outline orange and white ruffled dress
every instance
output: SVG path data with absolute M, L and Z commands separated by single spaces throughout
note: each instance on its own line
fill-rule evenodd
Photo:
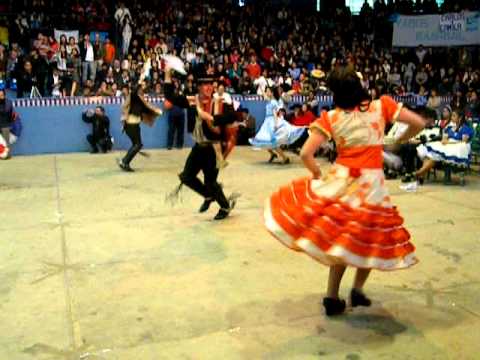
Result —
M 318 180 L 307 177 L 298 179 L 276 191 L 267 201 L 264 212 L 266 227 L 277 239 L 292 250 L 304 252 L 325 265 L 343 264 L 360 268 L 370 268 L 388 271 L 407 268 L 419 262 L 414 253 L 415 247 L 410 241 L 410 235 L 403 226 L 403 219 L 392 204 L 384 182 L 382 149 L 385 124 L 393 121 L 397 118 L 402 106 L 389 97 L 385 96 L 372 102 L 367 111 L 356 110 L 349 112 L 338 109 L 323 113 L 311 126 L 311 131 L 320 131 L 330 139 L 334 139 L 337 145 L 338 158 L 328 173 Z

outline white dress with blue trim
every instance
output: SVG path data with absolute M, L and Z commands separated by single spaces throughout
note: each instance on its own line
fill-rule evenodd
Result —
M 469 141 L 472 139 L 474 131 L 469 125 L 463 125 L 457 131 L 452 127 L 447 128 L 446 131 L 448 135 L 449 144 L 444 144 L 440 141 L 429 142 L 424 145 L 417 146 L 417 151 L 418 155 L 421 159 L 428 158 L 435 161 L 443 162 L 462 167 L 468 167 L 470 163 L 471 147 L 470 143 L 462 141 L 463 135 L 468 135 Z
M 300 138 L 306 129 L 305 127 L 300 127 L 292 125 L 282 117 L 278 118 L 278 124 L 276 124 L 275 114 L 282 108 L 285 106 L 282 100 L 272 99 L 266 106 L 266 117 L 260 129 L 257 133 L 254 138 L 249 139 L 250 144 L 255 147 L 262 148 L 276 148 L 282 145 L 290 145 Z

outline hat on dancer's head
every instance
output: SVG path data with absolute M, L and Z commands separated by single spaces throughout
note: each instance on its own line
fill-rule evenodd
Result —
M 200 73 L 199 75 L 198 73 L 198 77 L 197 81 L 198 85 L 207 84 L 211 84 L 217 80 L 212 76 L 212 75 L 204 73 Z

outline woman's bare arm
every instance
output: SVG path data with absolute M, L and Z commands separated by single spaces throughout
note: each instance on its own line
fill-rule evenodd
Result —
M 401 144 L 407 142 L 411 138 L 415 136 L 421 131 L 422 131 L 425 126 L 425 120 L 421 116 L 410 110 L 403 108 L 400 112 L 397 121 L 399 121 L 407 124 L 408 126 L 407 130 L 396 140 L 396 143 Z
M 319 148 L 327 139 L 325 135 L 318 130 L 312 129 L 309 137 L 303 146 L 301 151 L 300 156 L 306 168 L 311 172 L 314 179 L 319 179 L 321 175 L 320 169 L 316 161 L 314 156 L 316 152 Z

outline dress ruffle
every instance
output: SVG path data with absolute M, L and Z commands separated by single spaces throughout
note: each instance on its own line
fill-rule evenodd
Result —
M 463 142 L 451 143 L 443 145 L 439 140 L 434 142 L 427 143 L 424 145 L 420 145 L 417 149 L 420 158 L 424 158 L 426 157 L 436 161 L 440 161 L 459 166 L 467 167 L 470 163 L 470 158 L 471 150 L 470 144 Z
M 305 127 L 299 127 L 292 125 L 282 118 L 279 122 L 278 126 L 275 126 L 275 121 L 274 117 L 267 117 L 262 125 L 262 126 L 254 138 L 248 139 L 251 145 L 258 148 L 276 148 L 282 145 L 290 145 L 300 138 L 306 129 Z
M 381 188 L 383 183 L 383 174 L 376 172 L 354 178 L 334 175 L 330 175 L 330 180 L 323 181 L 306 178 L 299 179 L 281 188 L 267 200 L 264 214 L 267 228 L 277 239 L 292 250 L 304 252 L 325 265 L 343 264 L 361 268 L 374 268 L 386 271 L 407 268 L 418 262 L 414 254 L 415 247 L 410 241 L 410 235 L 403 226 L 403 219 L 395 208 L 390 205 L 385 189 Z M 377 199 L 372 203 L 368 203 L 364 199 Z

